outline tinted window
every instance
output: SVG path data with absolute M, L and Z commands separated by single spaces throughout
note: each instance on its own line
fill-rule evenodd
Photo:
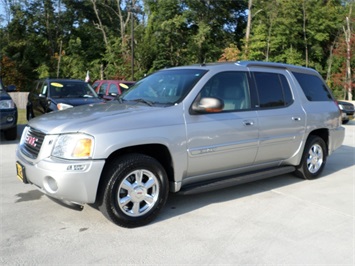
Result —
M 292 99 L 292 94 L 288 83 L 286 79 L 283 75 L 275 73 L 254 72 L 254 76 L 257 90 L 259 99 L 259 107 L 266 108 L 281 107 L 286 106 L 292 103 L 293 97 Z
M 53 80 L 55 81 L 50 81 L 49 86 L 50 87 L 45 89 L 48 91 L 49 89 L 50 97 L 57 98 L 88 98 L 97 97 L 96 93 L 88 83 L 82 82 L 63 81 L 57 80 Z M 47 83 L 46 86 L 47 87 Z
M 115 93 L 113 94 L 118 94 L 119 92 L 118 87 L 114 84 L 110 84 L 108 94 Z
M 293 101 L 293 98 L 289 84 L 285 77 L 286 76 L 280 75 L 279 76 L 282 85 L 284 96 L 285 104 L 286 106 L 290 105 Z
M 237 110 L 246 109 L 250 108 L 250 100 L 247 73 L 238 71 L 239 72 L 233 71 L 235 72 L 224 72 L 217 74 L 210 79 L 206 84 L 201 91 L 201 97 L 215 97 L 220 99 L 224 101 L 224 106 L 223 110 L 228 111 L 232 111 Z
M 98 93 L 101 94 L 106 94 L 106 89 L 108 84 L 107 83 L 103 83 L 100 88 Z
M 293 72 L 293 73 L 300 85 L 305 95 L 309 101 L 327 101 L 332 100 L 332 96 L 322 79 L 321 79 L 317 76 L 312 75 L 308 74 Z
M 43 85 L 43 83 L 45 83 L 42 79 L 41 81 L 37 81 L 35 84 L 35 88 L 34 92 L 38 95 L 41 93 Z

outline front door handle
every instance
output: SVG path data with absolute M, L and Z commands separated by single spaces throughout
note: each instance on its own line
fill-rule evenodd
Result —
M 292 120 L 297 121 L 301 121 L 301 117 L 292 117 Z

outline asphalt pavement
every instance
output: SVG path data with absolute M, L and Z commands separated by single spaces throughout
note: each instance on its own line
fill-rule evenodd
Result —
M 96 209 L 85 205 L 83 209 L 65 207 L 44 195 L 32 186 L 23 184 L 16 178 L 15 161 L 15 151 L 19 138 L 15 141 L 6 141 L 1 134 L 0 144 L 0 265 L 89 265 L 139 265 L 143 264 L 158 265 L 225 265 L 355 265 L 355 121 L 351 121 L 346 127 L 346 138 L 342 147 L 330 156 L 321 178 L 310 181 L 301 180 L 289 174 L 213 192 L 188 196 L 170 195 L 166 206 L 154 222 L 141 228 L 127 229 L 119 227 L 110 222 Z M 19 125 L 19 134 L 24 126 Z

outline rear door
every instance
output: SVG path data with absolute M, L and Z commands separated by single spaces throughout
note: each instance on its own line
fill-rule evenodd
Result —
M 260 141 L 258 153 L 254 164 L 260 164 L 271 163 L 270 166 L 277 165 L 283 160 L 288 159 L 297 154 L 298 150 L 301 146 L 303 137 L 305 133 L 306 116 L 299 99 L 295 97 L 291 89 L 291 84 L 292 80 L 289 73 L 285 70 L 281 69 L 272 69 L 270 70 L 263 69 L 251 71 L 254 82 L 253 86 L 258 96 L 258 101 L 255 107 L 257 111 L 260 133 Z

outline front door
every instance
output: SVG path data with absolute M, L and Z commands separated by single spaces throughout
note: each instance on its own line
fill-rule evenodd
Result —
M 214 97 L 223 100 L 224 104 L 224 109 L 218 113 L 196 114 L 190 114 L 186 115 L 187 130 L 188 164 L 187 174 L 191 181 L 197 181 L 201 178 L 205 179 L 207 174 L 213 178 L 234 174 L 253 164 L 257 153 L 259 137 L 257 116 L 255 110 L 251 110 L 251 102 L 250 98 L 248 72 L 233 71 L 229 71 L 216 74 L 208 81 L 200 92 L 199 97 Z

